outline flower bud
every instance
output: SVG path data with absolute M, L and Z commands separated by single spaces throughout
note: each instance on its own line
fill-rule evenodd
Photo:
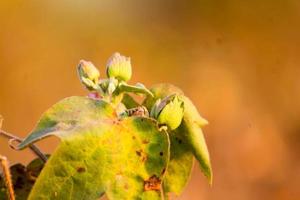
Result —
M 78 72 L 80 80 L 89 90 L 97 90 L 98 86 L 98 82 L 100 75 L 100 74 L 97 68 L 91 62 L 83 60 L 80 60 L 80 62 L 78 66 Z
M 130 58 L 128 57 L 123 56 L 118 53 L 114 53 L 109 59 L 107 63 L 107 65 L 106 72 L 108 77 L 110 78 L 112 77 L 117 79 L 121 81 L 126 81 L 130 80 L 132 73 Z
M 181 123 L 183 117 L 184 111 L 184 102 L 180 99 L 179 99 L 177 95 L 171 95 L 161 100 L 159 99 L 154 106 L 151 111 L 151 116 L 157 119 L 157 121 L 161 124 L 166 125 L 172 130 L 176 129 Z

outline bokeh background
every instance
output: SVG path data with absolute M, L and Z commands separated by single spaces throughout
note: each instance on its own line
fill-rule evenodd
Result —
M 278 200 L 295 200 L 300 198 L 300 33 L 300 2 L 296 0 L 197 0 L 193 1 L 167 0 L 130 0 L 126 1 L 104 0 L 25 0 L 0 0 L 0 113 L 4 118 L 3 129 L 23 137 L 33 128 L 43 111 L 62 98 L 73 95 L 83 95 L 87 94 L 78 81 L 75 68 L 80 59 L 92 60 L 104 75 L 106 60 L 115 50 L 131 57 L 134 71 L 132 82 L 142 81 L 147 87 L 155 83 L 170 82 L 182 88 L 189 97 L 194 101 L 202 115 L 210 121 L 210 125 L 204 129 L 211 155 L 214 172 L 214 184 L 210 188 L 196 164 L 192 178 L 180 200 L 218 200 L 222 199 L 239 200 L 267 199 Z M 12 163 L 20 162 L 27 163 L 34 157 L 29 151 L 15 152 L 8 147 L 6 139 L 0 137 L 0 154 L 7 156 Z M 52 152 L 58 144 L 58 139 L 50 138 L 37 144 L 46 152 Z

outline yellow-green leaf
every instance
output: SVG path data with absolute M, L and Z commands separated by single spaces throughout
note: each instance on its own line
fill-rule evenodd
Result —
M 109 199 L 143 199 L 150 195 L 152 200 L 161 199 L 160 185 L 169 159 L 169 142 L 167 133 L 158 131 L 156 122 L 148 118 L 136 117 L 130 117 L 120 122 L 116 120 L 106 120 L 81 130 L 72 132 L 72 135 L 63 139 L 57 150 L 53 153 L 39 177 L 30 195 L 29 200 L 44 199 L 70 199 L 75 200 L 79 199 L 92 200 L 96 199 L 105 193 Z M 151 188 L 147 183 L 151 177 L 156 177 L 157 183 L 157 188 Z

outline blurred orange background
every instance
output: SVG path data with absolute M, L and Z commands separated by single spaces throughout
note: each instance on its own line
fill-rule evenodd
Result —
M 132 0 L 126 1 L 104 0 L 100 1 L 68 0 L 52 1 L 26 0 L 0 0 L 0 113 L 4 118 L 3 129 L 19 136 L 25 137 L 35 125 L 41 114 L 54 103 L 67 96 L 88 94 L 77 79 L 76 66 L 80 59 L 91 60 L 101 70 L 103 77 L 107 59 L 113 52 L 117 51 L 132 58 L 133 70 L 132 84 L 139 81 L 148 86 L 162 82 L 170 82 L 182 88 L 193 100 L 201 113 L 211 124 L 204 129 L 210 151 L 214 172 L 214 184 L 210 188 L 196 164 L 192 178 L 180 200 L 218 200 L 222 199 L 239 200 L 267 199 L 278 200 L 295 200 L 300 198 L 300 51 L 300 2 L 296 0 L 228 0 L 224 1 L 210 0 L 187 1 L 171 0 Z M 15 152 L 8 147 L 6 139 L 0 137 L 0 154 L 7 156 L 12 163 L 20 162 L 27 163 L 34 157 L 29 151 Z M 46 152 L 52 152 L 59 142 L 57 138 L 49 138 L 37 144 Z

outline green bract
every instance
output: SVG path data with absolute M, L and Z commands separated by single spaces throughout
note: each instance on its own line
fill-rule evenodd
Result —
M 131 78 L 132 72 L 130 58 L 123 56 L 118 53 L 114 53 L 109 59 L 107 63 L 107 67 L 106 72 L 108 77 L 113 77 L 121 81 L 129 81 Z
M 88 89 L 98 92 L 99 97 L 94 98 L 73 96 L 62 100 L 54 105 L 45 112 L 35 128 L 23 141 L 17 148 L 22 149 L 35 142 L 49 136 L 58 136 L 62 141 L 49 159 L 40 174 L 29 195 L 29 200 L 50 200 L 54 199 L 63 200 L 67 199 L 78 200 L 95 200 L 105 194 L 109 200 L 156 200 L 167 199 L 170 193 L 180 194 L 189 180 L 195 156 L 198 161 L 203 172 L 212 182 L 212 171 L 208 151 L 201 128 L 208 122 L 201 117 L 192 102 L 177 88 L 169 84 L 161 84 L 153 87 L 149 90 L 142 84 L 130 85 L 126 83 L 131 77 L 131 67 L 129 59 L 117 53 L 111 57 L 107 67 L 107 79 L 99 80 L 99 71 L 89 62 L 81 61 L 78 70 L 80 79 Z M 131 95 L 131 93 L 145 94 L 143 104 L 138 103 Z M 165 124 L 169 129 L 161 129 Z

